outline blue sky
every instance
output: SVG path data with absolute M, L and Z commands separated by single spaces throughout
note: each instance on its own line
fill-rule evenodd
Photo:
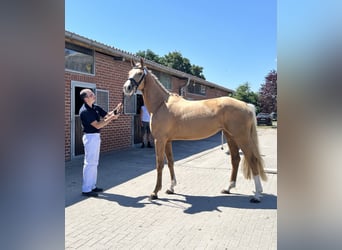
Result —
M 131 53 L 149 49 L 160 56 L 177 50 L 193 64 L 203 67 L 203 73 L 208 81 L 234 90 L 243 83 L 248 82 L 252 91 L 257 92 L 264 81 L 264 77 L 273 69 L 277 70 L 277 0 L 164 0 L 102 0 L 98 1 L 82 0 L 65 0 L 65 29 L 88 38 Z

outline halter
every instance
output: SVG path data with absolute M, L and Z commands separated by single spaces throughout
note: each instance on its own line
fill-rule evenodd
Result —
M 148 72 L 146 68 L 143 68 L 143 74 L 137 83 L 134 78 L 128 78 L 129 81 L 135 85 L 133 86 L 137 89 L 138 87 L 144 79 L 145 77 L 148 73 Z

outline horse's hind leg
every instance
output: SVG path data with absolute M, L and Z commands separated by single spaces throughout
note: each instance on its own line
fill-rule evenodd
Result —
M 165 152 L 168 163 L 168 167 L 170 172 L 171 180 L 171 185 L 169 189 L 167 189 L 166 193 L 171 194 L 175 193 L 174 192 L 174 187 L 177 184 L 174 169 L 174 162 L 172 148 L 172 142 L 170 141 L 166 143 Z
M 232 172 L 231 171 L 230 183 L 227 189 L 222 190 L 222 193 L 229 194 L 230 194 L 230 190 L 236 186 L 236 182 L 239 164 L 240 162 L 239 148 L 236 143 L 231 137 L 230 139 L 226 133 L 225 134 L 231 156 Z
M 161 140 L 155 139 L 155 147 L 156 161 L 157 179 L 156 185 L 155 188 L 150 197 L 152 199 L 158 199 L 157 193 L 161 190 L 162 184 L 162 173 L 164 165 L 164 160 L 165 146 L 165 142 Z
M 263 190 L 262 185 L 260 179 L 259 171 L 257 166 L 260 164 L 260 160 L 258 160 L 256 156 L 252 153 L 252 149 L 249 147 L 245 147 L 247 148 L 241 148 L 244 153 L 244 159 L 243 163 L 244 173 L 245 176 L 248 180 L 250 177 L 250 170 L 254 180 L 255 186 L 255 193 L 254 197 L 250 200 L 250 202 L 255 203 L 259 203 L 261 200 Z

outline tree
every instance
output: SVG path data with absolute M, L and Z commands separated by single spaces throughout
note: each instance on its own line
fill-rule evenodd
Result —
M 144 58 L 155 62 L 160 63 L 160 57 L 151 50 L 149 49 L 145 50 L 147 51 L 139 51 L 135 54 L 137 55 Z
M 161 58 L 161 60 L 162 64 L 163 64 L 174 69 L 176 69 L 183 72 L 191 74 L 191 65 L 189 59 L 183 57 L 181 53 L 176 51 L 174 52 L 169 52 L 168 54 Z
M 266 113 L 277 112 L 277 73 L 275 70 L 271 70 L 265 77 L 265 81 L 261 86 L 260 90 L 259 91 L 259 104 L 261 111 Z
M 238 86 L 235 92 L 232 97 L 245 102 L 253 104 L 256 108 L 256 112 L 258 113 L 259 112 L 258 101 L 258 94 L 252 91 L 251 92 L 250 86 L 248 82 L 245 82 L 245 83 Z
M 206 79 L 202 72 L 203 72 L 203 67 L 198 66 L 196 65 L 192 65 L 191 68 L 191 74 L 198 77 L 203 79 L 206 80 Z
M 191 64 L 189 59 L 184 57 L 183 57 L 181 53 L 176 51 L 174 52 L 170 52 L 162 57 L 156 54 L 152 51 L 152 50 L 148 49 L 145 51 L 137 51 L 136 55 L 147 59 L 174 69 L 196 76 L 205 80 L 205 77 L 202 72 L 203 72 L 203 67 Z

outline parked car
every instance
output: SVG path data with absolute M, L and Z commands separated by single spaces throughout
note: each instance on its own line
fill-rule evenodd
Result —
M 277 112 L 271 112 L 270 114 L 273 121 L 277 121 Z
M 258 126 L 263 124 L 265 125 L 272 126 L 272 119 L 270 114 L 266 113 L 260 113 L 256 116 L 257 122 L 257 124 Z

